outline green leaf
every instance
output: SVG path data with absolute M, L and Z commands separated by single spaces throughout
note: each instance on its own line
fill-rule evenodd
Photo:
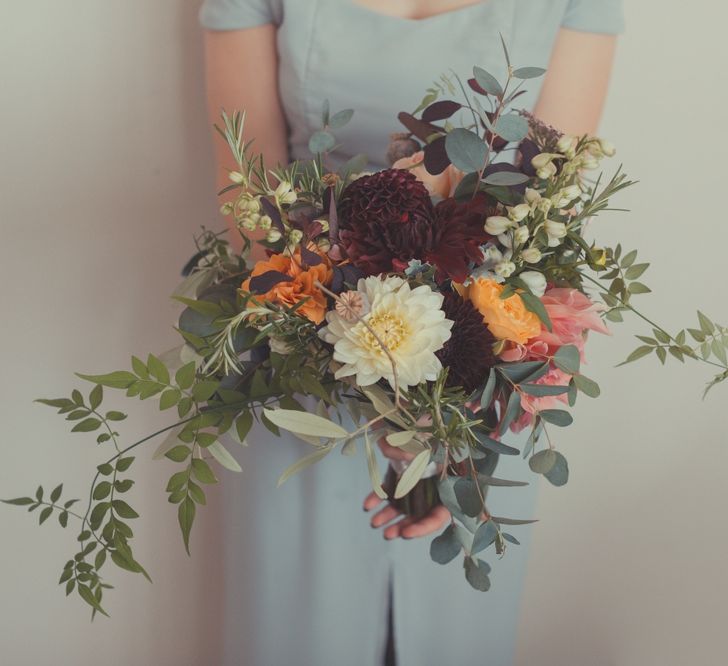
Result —
M 458 504 L 461 510 L 466 516 L 475 517 L 480 515 L 484 509 L 483 503 L 480 496 L 480 492 L 478 486 L 472 478 L 460 478 L 455 481 L 454 488 L 455 496 Z
M 112 488 L 111 483 L 107 481 L 103 481 L 98 484 L 95 488 L 93 492 L 93 499 L 98 501 L 106 498 L 110 493 Z
M 188 458 L 191 453 L 191 449 L 187 446 L 183 444 L 173 447 L 163 455 L 166 457 L 175 462 L 182 462 Z
M 490 369 L 488 379 L 482 393 L 480 403 L 482 409 L 487 409 L 490 405 L 492 401 L 497 379 L 497 374 L 495 370 Z
M 498 97 L 502 97 L 503 93 L 503 88 L 495 77 L 487 71 L 477 66 L 473 68 L 473 74 L 475 79 L 479 86 L 487 92 Z
M 192 473 L 199 482 L 207 484 L 214 484 L 218 482 L 218 480 L 214 473 L 206 461 L 195 457 L 191 462 Z
M 47 506 L 41 511 L 39 518 L 39 525 L 42 525 L 52 513 L 53 511 L 53 507 Z
M 133 462 L 135 458 L 132 456 L 128 456 L 130 457 L 119 458 L 116 464 L 116 470 L 122 472 L 126 471 L 130 467 Z
M 715 357 L 725 365 L 728 361 L 728 359 L 726 355 L 726 351 L 722 343 L 716 338 L 714 338 L 711 344 L 711 349 Z
M 109 463 L 104 463 L 96 467 L 100 473 L 105 476 L 111 475 L 114 469 Z
M 396 487 L 394 495 L 395 499 L 399 499 L 405 496 L 417 483 L 421 478 L 430 461 L 431 455 L 431 451 L 428 448 L 420 453 L 410 462 L 408 466 L 402 474 Z
M 521 292 L 519 295 L 525 307 L 531 312 L 537 315 L 549 331 L 552 331 L 552 324 L 547 311 L 541 300 L 534 295 L 526 292 Z
M 148 354 L 147 366 L 152 376 L 156 378 L 161 384 L 169 384 L 170 378 L 168 370 L 162 361 L 152 354 Z
M 350 121 L 354 114 L 354 111 L 351 109 L 346 109 L 336 113 L 329 118 L 328 126 L 332 129 L 339 129 L 343 127 Z
M 387 435 L 386 440 L 388 444 L 394 447 L 402 447 L 408 444 L 414 438 L 417 433 L 415 431 L 405 430 Z
M 471 551 L 471 555 L 474 555 L 484 550 L 488 547 L 495 541 L 498 531 L 496 524 L 491 520 L 481 523 L 475 534 Z
M 331 447 L 323 447 L 319 449 L 299 460 L 287 468 L 278 480 L 277 486 L 281 485 L 292 476 L 309 466 L 319 461 L 329 454 L 332 449 Z
M 471 586 L 477 590 L 485 592 L 490 589 L 490 580 L 488 576 L 490 568 L 485 562 L 479 559 L 474 560 L 467 556 L 464 565 L 466 579 Z
M 227 469 L 234 472 L 240 472 L 243 470 L 235 459 L 223 446 L 218 440 L 206 448 L 216 460 L 220 464 Z
M 91 391 L 89 395 L 89 405 L 92 410 L 96 410 L 101 403 L 103 399 L 103 387 L 98 383 Z
M 554 451 L 556 459 L 550 470 L 544 474 L 549 482 L 558 487 L 565 485 L 568 481 L 569 473 L 568 463 L 565 457 L 558 451 Z
M 78 588 L 78 592 L 80 596 L 83 600 L 97 611 L 108 617 L 108 615 L 102 607 L 99 602 L 96 598 L 91 590 L 87 585 L 79 583 Z
M 540 361 L 531 361 L 520 363 L 514 363 L 496 366 L 498 370 L 515 384 L 519 384 L 526 381 L 531 382 L 535 381 L 541 376 L 547 373 L 549 368 L 549 363 Z
M 220 384 L 218 381 L 204 380 L 194 385 L 192 389 L 192 394 L 195 401 L 200 402 L 204 402 L 213 396 Z
M 538 67 L 523 67 L 513 70 L 513 77 L 521 79 L 527 79 L 538 78 L 542 76 L 546 73 L 546 69 Z
M 134 486 L 134 481 L 130 479 L 123 480 L 118 480 L 114 482 L 114 488 L 116 492 L 123 493 L 127 492 Z
M 235 423 L 236 431 L 239 442 L 243 444 L 251 429 L 253 424 L 253 416 L 251 411 L 245 411 L 240 413 Z
M 628 280 L 634 280 L 640 277 L 649 267 L 650 263 L 644 263 L 640 264 L 636 264 L 627 269 L 625 273 L 625 278 Z
M 505 433 L 510 425 L 518 416 L 521 410 L 521 399 L 520 394 L 516 391 L 512 391 L 509 397 L 503 418 L 499 426 L 500 432 Z
M 645 345 L 639 347 L 630 354 L 625 361 L 618 365 L 624 365 L 635 361 L 643 357 L 652 353 L 654 348 L 650 346 Z
M 112 502 L 112 507 L 115 512 L 122 518 L 127 519 L 131 519 L 139 517 L 139 515 L 129 504 L 122 500 L 116 499 Z
M 24 506 L 32 504 L 36 501 L 29 497 L 20 497 L 12 499 L 4 500 L 0 500 L 1 502 L 12 505 L 20 506 Z
M 59 484 L 56 488 L 54 488 L 50 495 L 51 504 L 52 503 L 54 503 L 58 501 L 61 496 L 63 487 L 63 484 Z
M 78 377 L 87 381 L 105 386 L 111 388 L 126 389 L 137 380 L 136 376 L 132 373 L 127 371 L 117 371 L 111 373 L 100 375 L 88 375 L 76 373 Z
M 580 365 L 580 353 L 577 347 L 573 345 L 566 345 L 559 348 L 554 357 L 553 361 L 557 368 L 570 375 L 575 375 L 579 373 Z
M 176 406 L 179 401 L 181 397 L 181 392 L 175 388 L 165 390 L 160 397 L 160 410 L 165 410 L 170 408 Z
M 582 374 L 578 374 L 573 377 L 574 383 L 579 391 L 592 398 L 597 398 L 600 394 L 600 389 L 597 383 Z
M 381 499 L 387 499 L 387 494 L 383 489 L 379 466 L 369 437 L 368 429 L 365 433 L 365 450 L 367 458 L 368 469 L 373 492 Z
M 292 432 L 305 435 L 338 439 L 347 437 L 349 433 L 345 429 L 329 420 L 314 414 L 292 410 L 278 409 L 272 410 L 264 409 L 264 414 L 272 423 L 281 428 Z
M 529 129 L 527 120 L 523 117 L 515 113 L 508 113 L 510 114 L 501 115 L 494 127 L 495 133 L 508 142 L 520 142 L 528 135 Z
M 529 459 L 529 466 L 532 471 L 539 474 L 545 475 L 553 468 L 556 463 L 557 459 L 556 451 L 550 449 L 546 449 L 535 454 Z
M 196 374 L 196 365 L 194 361 L 191 361 L 178 369 L 175 375 L 175 381 L 180 389 L 185 390 L 189 389 L 193 384 Z
M 190 555 L 189 541 L 191 529 L 194 521 L 196 510 L 196 506 L 193 500 L 189 498 L 185 498 L 179 506 L 178 513 L 178 519 L 181 530 L 186 551 Z
M 539 414 L 544 421 L 560 427 L 567 427 L 573 423 L 573 418 L 570 413 L 564 410 L 554 409 L 547 409 L 539 412 Z
M 490 185 L 494 187 L 510 187 L 522 184 L 527 182 L 531 179 L 527 175 L 520 173 L 508 171 L 498 171 L 488 175 L 482 180 L 486 185 Z
M 637 250 L 633 250 L 626 254 L 619 265 L 625 269 L 631 267 L 635 260 L 637 256 Z
M 87 418 L 78 423 L 72 428 L 72 432 L 90 432 L 98 429 L 101 425 L 101 421 L 96 418 Z
M 631 282 L 628 286 L 628 290 L 630 294 L 642 294 L 651 293 L 651 289 L 645 285 L 639 282 Z
M 461 128 L 457 128 L 447 134 L 445 144 L 447 155 L 455 167 L 466 173 L 476 172 L 481 170 L 485 163 L 488 152 L 488 147 L 480 137 L 472 131 Z
M 335 136 L 331 132 L 324 130 L 320 130 L 315 132 L 310 138 L 308 143 L 309 151 L 314 154 L 319 154 L 326 153 L 332 150 L 336 144 Z
M 715 330 L 715 326 L 711 320 L 704 314 L 700 310 L 697 313 L 701 331 L 707 335 L 713 334 Z
M 121 412 L 112 410 L 106 413 L 105 418 L 110 421 L 121 421 L 126 419 L 127 415 Z
M 195 503 L 202 505 L 206 505 L 206 499 L 205 494 L 201 487 L 189 480 L 188 487 L 188 493 Z
M 433 540 L 430 545 L 430 555 L 432 560 L 437 563 L 443 565 L 447 564 L 460 554 L 462 546 L 458 539 L 454 525 L 450 524 L 445 531 Z
M 132 354 L 131 361 L 132 369 L 136 375 L 142 379 L 149 379 L 149 372 L 147 367 L 142 360 Z

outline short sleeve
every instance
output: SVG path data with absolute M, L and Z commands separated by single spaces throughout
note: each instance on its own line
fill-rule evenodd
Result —
M 212 30 L 232 30 L 256 27 L 270 23 L 279 24 L 281 20 L 282 9 L 280 0 L 204 0 L 199 12 L 199 19 L 202 27 Z
M 618 34 L 624 30 L 624 23 L 623 0 L 569 0 L 561 27 L 587 32 L 607 34 Z

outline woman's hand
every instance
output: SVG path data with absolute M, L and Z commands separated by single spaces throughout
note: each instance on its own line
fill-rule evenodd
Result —
M 396 508 L 388 503 L 371 518 L 371 527 L 376 528 L 384 527 L 383 534 L 385 539 L 390 540 L 398 537 L 409 539 L 426 536 L 441 531 L 451 520 L 450 512 L 442 505 L 435 506 L 423 517 L 417 519 L 410 516 L 405 516 Z M 382 452 L 388 459 L 407 462 L 411 462 L 415 456 L 388 444 L 385 439 L 381 438 L 378 443 Z M 364 510 L 368 512 L 378 507 L 383 501 L 373 492 L 366 497 L 364 504 Z

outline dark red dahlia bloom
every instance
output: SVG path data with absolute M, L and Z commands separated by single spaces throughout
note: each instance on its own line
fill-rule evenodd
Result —
M 497 202 L 485 194 L 479 194 L 464 203 L 458 203 L 455 199 L 449 198 L 442 201 L 435 206 L 434 231 L 433 229 L 434 242 L 424 259 L 438 268 L 438 279 L 449 278 L 462 284 L 468 276 L 470 263 L 482 264 L 483 256 L 480 247 L 492 238 L 484 229 L 484 224 L 487 217 L 496 213 Z
M 423 257 L 427 250 L 432 244 L 432 223 L 434 211 L 430 196 L 424 185 L 408 170 L 388 169 L 356 180 L 345 189 L 339 208 L 341 226 L 340 239 L 352 263 L 369 275 L 390 271 L 408 263 L 410 259 Z
M 491 368 L 498 362 L 493 350 L 493 344 L 497 341 L 484 322 L 482 314 L 467 300 L 462 299 L 457 293 L 445 293 L 442 309 L 448 319 L 454 321 L 451 337 L 437 355 L 444 367 L 448 369 L 447 387 L 460 386 L 469 394 L 483 385 Z

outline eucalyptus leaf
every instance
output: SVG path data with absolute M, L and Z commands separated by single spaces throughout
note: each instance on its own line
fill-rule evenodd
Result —
M 509 113 L 499 117 L 494 127 L 495 133 L 508 142 L 520 142 L 529 134 L 529 128 L 527 120 L 522 116 L 515 113 Z
M 538 78 L 542 76 L 546 73 L 546 69 L 538 67 L 523 67 L 513 70 L 513 77 L 525 80 L 528 79 Z
M 474 560 L 467 556 L 464 563 L 465 571 L 465 576 L 470 585 L 477 590 L 484 592 L 490 590 L 490 580 L 488 576 L 490 568 L 485 562 L 479 559 Z
M 447 134 L 445 144 L 447 155 L 454 166 L 465 173 L 478 172 L 484 167 L 488 152 L 488 148 L 484 141 L 476 134 L 472 131 L 461 128 L 456 128 Z
M 449 563 L 459 555 L 462 550 L 462 546 L 457 537 L 455 526 L 450 524 L 445 531 L 433 540 L 430 545 L 430 551 L 431 559 L 436 563 L 444 565 Z
M 478 85 L 484 90 L 490 94 L 500 97 L 503 95 L 503 89 L 501 85 L 495 77 L 487 71 L 477 66 L 473 68 L 473 75 Z
M 579 373 L 580 365 L 580 353 L 577 347 L 573 345 L 566 345 L 559 348 L 554 357 L 553 361 L 556 366 L 564 372 L 571 375 L 575 375 Z
M 308 146 L 311 153 L 316 154 L 326 153 L 333 149 L 336 143 L 335 137 L 329 131 L 323 130 L 319 130 L 313 134 L 309 140 Z
M 293 410 L 278 409 L 272 410 L 265 409 L 264 414 L 272 423 L 285 430 L 311 436 L 339 439 L 347 437 L 349 433 L 341 426 L 317 415 Z
M 419 454 L 410 462 L 408 466 L 402 474 L 396 487 L 394 495 L 395 499 L 400 499 L 406 495 L 417 483 L 421 478 L 430 461 L 431 453 L 428 448 Z
M 480 525 L 475 535 L 472 547 L 471 554 L 474 555 L 484 550 L 494 542 L 498 531 L 497 525 L 492 520 L 488 520 Z

